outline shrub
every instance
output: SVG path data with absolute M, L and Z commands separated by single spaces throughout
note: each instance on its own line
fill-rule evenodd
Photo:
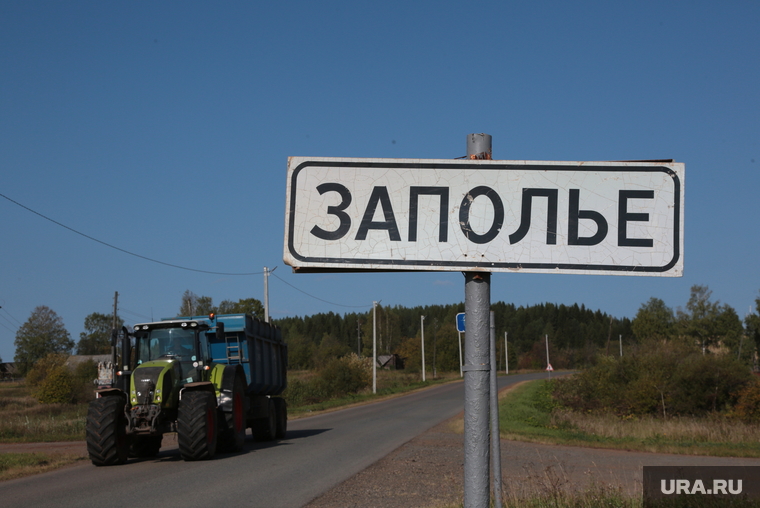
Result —
M 734 416 L 748 423 L 755 423 L 760 422 L 760 379 L 754 376 L 753 379 L 748 383 L 738 392 L 736 405 L 734 406 L 733 415 Z
M 75 380 L 73 376 L 65 366 L 58 366 L 51 370 L 46 377 L 38 386 L 34 394 L 38 401 L 45 404 L 62 403 L 70 403 L 75 401 L 73 395 L 75 384 Z
M 330 359 L 315 375 L 308 378 L 295 378 L 288 381 L 288 386 L 283 395 L 289 404 L 294 407 L 318 403 L 332 399 L 358 393 L 369 386 L 372 380 L 371 363 L 371 358 L 359 358 L 354 352 L 343 357 Z
M 554 389 L 553 395 L 564 407 L 581 411 L 611 412 L 621 416 L 653 414 L 666 417 L 676 415 L 700 415 L 725 410 L 732 406 L 751 379 L 751 373 L 744 365 L 727 355 L 705 355 L 682 344 L 670 343 L 649 346 L 625 357 L 600 357 L 596 365 L 568 379 L 559 380 Z M 750 396 L 748 391 L 746 411 L 750 411 Z
M 371 358 L 359 358 L 354 352 L 341 358 L 332 359 L 318 372 L 316 382 L 319 390 L 329 398 L 339 397 L 357 393 L 372 383 Z
M 33 367 L 29 371 L 26 376 L 26 381 L 29 386 L 36 387 L 41 384 L 52 370 L 64 365 L 69 356 L 61 353 L 51 353 L 34 363 Z

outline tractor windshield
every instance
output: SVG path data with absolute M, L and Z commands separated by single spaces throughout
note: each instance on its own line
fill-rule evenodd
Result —
M 159 359 L 177 359 L 183 362 L 191 362 L 196 360 L 195 344 L 195 331 L 181 328 L 160 328 L 151 330 L 147 336 L 140 341 L 138 363 Z

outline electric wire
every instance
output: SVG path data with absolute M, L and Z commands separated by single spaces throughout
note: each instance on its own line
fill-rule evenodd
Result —
M 95 242 L 110 248 L 135 257 L 155 263 L 171 267 L 188 271 L 217 275 L 242 276 L 260 275 L 264 272 L 247 272 L 237 273 L 210 271 L 191 268 L 165 262 L 144 256 L 113 245 L 81 232 L 57 221 L 20 203 L 3 194 L 0 193 L 0 197 L 2 197 L 14 204 L 46 220 L 88 239 Z
M 165 262 L 144 256 L 113 245 L 86 234 L 53 219 L 24 205 L 1 193 L 1 197 L 22 208 L 52 223 L 90 240 L 110 248 L 141 259 L 155 263 L 175 268 L 194 272 L 219 275 L 239 276 L 263 275 L 264 271 L 256 272 L 234 273 L 203 270 L 191 268 Z M 367 305 L 346 305 L 328 301 L 308 293 L 292 285 L 270 271 L 269 273 L 285 284 L 307 296 L 321 302 L 340 307 L 351 308 L 367 308 L 371 306 Z M 132 313 L 140 317 L 145 317 L 138 314 Z
M 278 276 L 270 272 L 270 275 L 276 278 L 285 284 L 307 296 L 322 302 L 325 303 L 336 306 L 350 308 L 367 308 L 372 306 L 370 305 L 346 305 L 340 304 L 326 300 L 320 298 L 310 294 L 298 288 L 287 282 Z
M 18 326 L 22 326 L 22 323 L 7 311 L 4 307 L 0 307 L 0 311 L 4 312 L 7 316 L 11 318 L 17 325 Z

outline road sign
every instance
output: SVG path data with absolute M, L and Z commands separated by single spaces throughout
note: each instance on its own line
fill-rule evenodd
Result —
M 457 331 L 460 332 L 465 332 L 465 313 L 459 313 L 456 315 L 456 319 Z
M 683 275 L 684 164 L 672 162 L 585 162 L 320 158 L 293 157 L 289 159 L 288 172 L 284 261 L 299 271 L 353 271 L 376 270 L 524 272 L 673 276 Z
M 551 372 L 554 370 L 551 364 L 548 364 L 547 369 L 546 367 L 546 371 Z

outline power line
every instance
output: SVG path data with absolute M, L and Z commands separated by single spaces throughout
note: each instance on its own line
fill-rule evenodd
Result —
M 287 282 L 278 276 L 270 272 L 270 275 L 276 278 L 285 284 L 296 290 L 309 297 L 328 304 L 341 307 L 352 308 L 364 308 L 371 307 L 371 305 L 345 305 L 332 302 L 325 300 L 310 294 L 298 288 Z
M 95 238 L 70 227 L 40 213 L 0 193 L 0 196 L 22 208 L 38 216 L 70 231 L 102 245 L 129 255 L 136 257 L 155 263 L 179 269 L 196 272 L 219 275 L 238 276 L 244 276 L 259 275 L 264 272 L 257 272 L 235 273 L 211 271 L 196 269 L 165 262 L 147 257 L 121 248 Z
M 22 326 L 22 323 L 7 311 L 4 307 L 0 307 L 0 311 L 1 309 L 5 314 L 16 322 L 18 326 Z
M 148 261 L 166 266 L 189 271 L 218 275 L 239 276 L 244 276 L 261 275 L 264 271 L 256 272 L 234 273 L 203 270 L 191 268 L 165 262 L 144 256 L 113 245 L 86 234 L 53 219 L 24 205 L 1 193 L 1 197 L 22 208 L 42 218 L 74 233 L 102 245 L 129 255 Z M 341 307 L 352 308 L 367 308 L 367 305 L 344 305 L 322 299 L 306 292 L 296 287 L 270 272 L 270 274 L 285 284 L 309 297 L 328 304 Z
M 16 333 L 16 331 L 10 328 L 4 323 L 0 322 L 0 326 L 4 327 L 5 328 L 10 332 L 12 333 Z

